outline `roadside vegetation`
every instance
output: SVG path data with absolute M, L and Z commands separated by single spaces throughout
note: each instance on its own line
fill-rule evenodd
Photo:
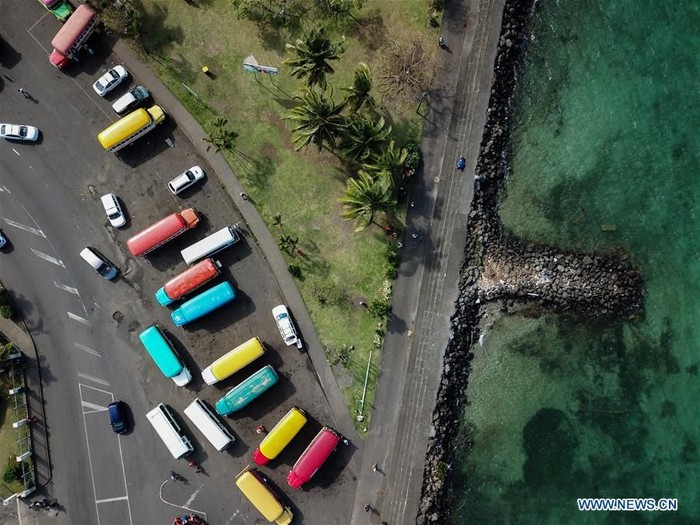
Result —
M 19 455 L 18 441 L 28 439 L 28 427 L 23 427 L 19 429 L 13 429 L 12 424 L 16 419 L 17 415 L 9 397 L 8 393 L 13 386 L 7 371 L 7 355 L 13 350 L 13 345 L 7 342 L 0 333 L 0 450 L 2 454 L 0 458 L 0 470 L 2 474 L 0 481 L 0 498 L 6 499 L 13 494 L 21 492 L 24 488 L 22 481 L 22 464 L 17 462 L 15 457 Z
M 130 0 L 110 9 L 111 2 L 103 2 L 105 24 L 120 36 L 130 36 L 149 64 L 207 131 L 209 148 L 223 153 L 278 242 L 309 310 L 352 415 L 356 417 L 371 354 L 369 385 L 360 431 L 367 425 L 370 410 L 398 258 L 398 244 L 404 225 L 407 186 L 420 161 L 417 144 L 423 121 L 417 110 L 431 84 L 430 73 L 437 35 L 434 27 L 442 6 L 442 1 L 410 0 Z M 271 75 L 259 66 L 278 67 L 279 74 Z

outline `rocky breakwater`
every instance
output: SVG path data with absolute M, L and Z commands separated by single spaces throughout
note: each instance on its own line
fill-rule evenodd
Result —
M 443 357 L 444 367 L 432 420 L 432 432 L 427 449 L 422 493 L 416 524 L 449 524 L 451 465 L 454 458 L 455 439 L 459 433 L 474 346 L 479 337 L 479 323 L 487 302 L 502 300 L 509 303 L 534 302 L 556 311 L 573 311 L 590 316 L 630 316 L 641 309 L 643 301 L 643 279 L 627 260 L 610 256 L 568 253 L 552 247 L 529 244 L 505 234 L 498 219 L 499 196 L 510 171 L 510 117 L 512 98 L 527 46 L 526 28 L 534 10 L 535 0 L 506 0 L 499 43 L 494 66 L 495 71 L 485 128 L 475 174 L 475 190 L 467 230 L 467 243 L 459 286 L 460 293 L 451 322 L 452 333 Z M 469 447 L 471 442 L 459 444 Z

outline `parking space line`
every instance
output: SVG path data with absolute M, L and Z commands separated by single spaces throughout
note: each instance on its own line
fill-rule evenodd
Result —
M 34 234 L 43 238 L 46 238 L 46 236 L 42 230 L 28 226 L 6 218 L 3 220 L 9 225 L 14 227 Z
M 90 408 L 93 410 L 85 411 L 84 409 L 83 413 L 89 413 L 102 412 L 107 411 L 107 407 L 100 405 L 81 400 L 81 406 L 83 407 Z
M 79 322 L 88 326 L 92 326 L 90 321 L 70 312 L 67 312 L 68 317 L 73 320 Z
M 86 346 L 76 342 L 74 344 L 76 348 L 77 348 L 97 357 L 102 357 L 101 354 L 94 350 Z
M 63 262 L 59 259 L 53 257 L 37 250 L 31 247 L 31 251 L 37 256 L 54 264 L 63 268 L 65 268 L 65 266 Z
M 58 282 L 54 281 L 54 284 L 57 288 L 62 289 L 71 293 L 79 296 L 80 295 L 77 289 L 78 288 L 71 287 L 67 285 L 56 283 Z
M 106 386 L 110 386 L 110 385 L 107 381 L 79 372 L 77 374 L 78 376 L 83 378 Z

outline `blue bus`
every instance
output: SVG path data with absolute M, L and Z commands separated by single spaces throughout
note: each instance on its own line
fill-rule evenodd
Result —
M 217 413 L 223 416 L 228 415 L 244 407 L 278 382 L 278 376 L 273 366 L 267 365 L 256 372 L 231 390 L 220 399 L 217 402 L 215 406 Z
M 149 327 L 139 335 L 141 342 L 158 367 L 165 376 L 172 379 L 179 386 L 183 386 L 189 383 L 192 379 L 190 372 L 184 365 L 172 346 L 170 342 L 161 330 L 159 326 L 154 324 Z
M 175 325 L 181 326 L 204 316 L 235 299 L 235 291 L 229 282 L 223 282 L 194 297 L 183 304 L 170 314 Z

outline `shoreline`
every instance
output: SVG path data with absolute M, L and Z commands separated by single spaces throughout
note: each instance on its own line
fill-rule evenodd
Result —
M 494 68 L 494 77 L 475 175 L 475 190 L 467 227 L 467 242 L 460 274 L 459 295 L 452 318 L 450 340 L 444 354 L 443 370 L 431 422 L 434 431 L 427 446 L 417 524 L 448 523 L 451 504 L 450 466 L 454 459 L 452 444 L 459 432 L 462 413 L 467 400 L 466 393 L 471 361 L 479 343 L 480 325 L 488 304 L 490 310 L 500 301 L 502 311 L 512 311 L 530 304 L 555 312 L 575 312 L 585 317 L 632 317 L 641 311 L 644 297 L 642 276 L 626 258 L 569 252 L 549 246 L 525 242 L 508 234 L 500 223 L 498 212 L 501 192 L 510 172 L 511 137 L 510 118 L 514 94 L 529 42 L 527 33 L 537 0 L 506 0 Z

